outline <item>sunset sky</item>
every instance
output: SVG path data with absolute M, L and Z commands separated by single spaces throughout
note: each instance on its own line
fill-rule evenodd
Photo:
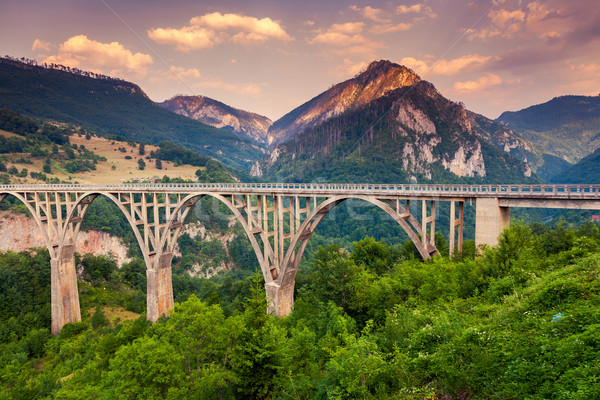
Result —
M 147 0 L 0 0 L 0 54 L 62 64 L 126 79 L 139 84 L 152 100 L 162 101 L 177 94 L 204 95 L 237 107 L 276 119 L 338 82 L 353 77 L 374 60 L 385 59 L 410 67 L 424 79 L 430 81 L 449 99 L 465 102 L 466 107 L 494 119 L 504 110 L 515 110 L 565 94 L 597 95 L 600 91 L 600 4 L 597 0 L 501 1 L 477 0 L 472 2 L 431 0 L 409 2 L 325 0 L 212 0 L 208 1 L 176 0 L 167 1 Z

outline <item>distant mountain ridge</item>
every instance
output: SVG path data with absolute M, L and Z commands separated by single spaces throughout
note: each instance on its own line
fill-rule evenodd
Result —
M 531 106 L 516 112 L 505 112 L 501 114 L 497 121 L 518 132 L 525 139 L 529 141 L 542 152 L 561 158 L 571 163 L 576 163 L 600 147 L 600 96 L 560 96 L 541 104 Z
M 298 133 L 306 129 L 317 125 L 350 110 L 354 110 L 373 101 L 398 88 L 412 85 L 421 79 L 410 69 L 386 60 L 372 62 L 365 71 L 353 78 L 335 85 L 331 88 L 300 106 L 273 123 L 268 132 L 268 145 L 274 146 L 292 138 Z
M 444 98 L 431 83 L 422 80 L 407 68 L 385 61 L 371 63 L 364 73 L 321 94 L 288 114 L 288 120 L 302 121 L 303 116 L 311 116 L 310 121 L 305 124 L 288 125 L 292 131 L 284 133 L 280 138 L 290 138 L 277 144 L 270 155 L 254 165 L 251 174 L 293 181 L 321 180 L 334 181 L 352 181 L 358 179 L 371 182 L 405 182 L 409 180 L 444 182 L 538 182 L 526 161 L 532 150 L 528 144 L 515 133 L 501 124 L 465 109 L 463 105 Z M 325 108 L 318 115 L 319 104 L 327 104 L 332 98 L 339 102 L 345 89 L 351 92 L 356 88 L 388 88 L 394 85 L 401 86 L 393 90 L 377 89 L 372 93 L 386 93 L 380 96 L 367 96 L 361 105 L 351 101 L 343 102 L 345 110 L 334 116 Z M 390 76 L 403 76 L 402 80 L 387 83 Z M 281 120 L 274 123 L 272 129 L 281 124 Z
M 200 154 L 210 156 L 238 169 L 248 169 L 252 162 L 262 156 L 262 150 L 249 140 L 241 137 L 228 130 L 216 128 L 177 114 L 160 107 L 150 100 L 138 85 L 123 80 L 106 77 L 100 78 L 76 71 L 38 66 L 31 62 L 0 57 L 0 107 L 31 117 L 77 125 L 100 134 L 116 134 L 131 140 L 155 143 L 166 140 L 180 144 Z
M 216 100 L 203 96 L 177 96 L 157 104 L 160 106 L 178 114 L 194 119 L 206 124 L 219 128 L 226 128 L 238 133 L 244 134 L 256 142 L 264 144 L 267 142 L 267 132 L 269 128 L 273 123 L 269 118 L 258 114 L 234 108 Z

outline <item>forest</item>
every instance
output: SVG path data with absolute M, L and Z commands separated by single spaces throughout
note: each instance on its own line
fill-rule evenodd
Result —
M 412 243 L 388 245 L 368 237 L 344 247 L 329 245 L 319 247 L 297 274 L 294 311 L 286 318 L 265 315 L 267 302 L 261 275 L 249 269 L 227 270 L 209 279 L 194 278 L 176 271 L 172 277 L 176 304 L 171 314 L 152 325 L 145 320 L 145 266 L 137 259 L 119 269 L 110 258 L 87 255 L 79 256 L 82 322 L 66 325 L 57 337 L 50 336 L 50 277 L 48 253 L 44 250 L 0 254 L 0 399 L 181 399 L 582 399 L 600 398 L 600 227 L 590 222 L 576 227 L 561 223 L 554 227 L 516 222 L 502 233 L 498 247 L 478 249 L 468 241 L 462 253 L 451 259 L 441 255 L 425 262 L 416 257 Z M 111 313 L 115 309 L 123 310 L 116 319 Z

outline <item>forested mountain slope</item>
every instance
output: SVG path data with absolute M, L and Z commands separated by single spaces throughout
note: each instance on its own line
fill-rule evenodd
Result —
M 542 152 L 561 158 L 570 163 L 574 164 L 600 147 L 600 96 L 559 96 L 545 103 L 532 106 L 516 112 L 505 112 L 496 120 L 515 130 Z
M 169 140 L 185 146 L 201 154 L 210 156 L 237 168 L 246 168 L 255 159 L 262 155 L 261 151 L 246 138 L 224 129 L 218 129 L 174 113 L 153 103 L 138 86 L 132 83 L 103 76 L 99 76 L 65 67 L 60 70 L 55 68 L 46 68 L 30 63 L 0 57 L 0 108 L 5 108 L 30 117 L 46 119 L 73 124 L 103 135 L 109 134 L 120 135 L 130 140 L 157 143 L 163 140 Z
M 463 105 L 448 100 L 439 93 L 432 84 L 418 80 L 415 84 L 394 90 L 356 109 L 352 110 L 295 134 L 293 138 L 276 146 L 271 155 L 253 166 L 252 174 L 259 176 L 276 177 L 283 180 L 306 181 L 322 179 L 328 181 L 405 182 L 411 180 L 421 182 L 537 182 L 525 160 L 531 149 L 528 144 L 510 130 L 495 122 L 465 109 Z

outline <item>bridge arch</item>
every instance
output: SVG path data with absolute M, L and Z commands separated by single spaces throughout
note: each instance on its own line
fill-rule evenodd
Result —
M 389 202 L 372 196 L 350 195 L 342 195 L 328 198 L 317 205 L 304 220 L 291 240 L 281 266 L 281 274 L 275 285 L 271 287 L 270 294 L 273 310 L 279 315 L 288 315 L 293 307 L 293 297 L 295 278 L 299 264 L 307 245 L 315 230 L 328 213 L 340 204 L 348 200 L 353 199 L 365 201 L 383 210 L 394 219 L 407 234 L 423 258 L 427 259 L 436 254 L 437 250 L 434 245 L 427 246 L 428 243 L 433 243 L 431 238 L 425 232 L 425 238 L 420 237 L 424 232 L 422 226 L 414 216 L 397 202 L 392 206 Z M 270 288 L 266 287 L 268 292 Z
M 185 205 L 188 204 L 195 204 L 204 197 L 208 196 L 218 200 L 228 208 L 233 214 L 236 220 L 240 223 L 249 239 L 260 265 L 265 281 L 269 281 L 273 280 L 268 271 L 265 259 L 265 252 L 269 252 L 266 245 L 263 252 L 254 234 L 250 228 L 246 219 L 235 205 L 229 199 L 222 195 L 212 192 L 199 192 L 190 194 L 182 199 L 174 211 L 173 215 L 177 215 L 181 211 L 181 220 L 172 219 L 166 222 L 168 224 L 164 229 L 165 232 L 173 231 L 171 243 L 167 243 L 170 238 L 165 234 L 161 235 L 161 241 L 159 244 L 159 248 L 169 252 L 173 251 L 183 223 L 192 208 Z

